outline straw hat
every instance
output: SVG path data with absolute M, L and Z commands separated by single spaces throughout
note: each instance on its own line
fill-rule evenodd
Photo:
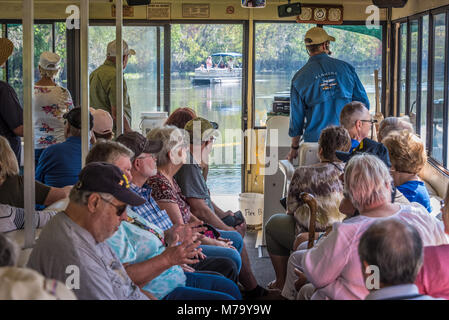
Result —
M 12 54 L 14 47 L 13 43 L 8 39 L 6 38 L 0 38 L 0 66 L 4 64 L 10 56 Z

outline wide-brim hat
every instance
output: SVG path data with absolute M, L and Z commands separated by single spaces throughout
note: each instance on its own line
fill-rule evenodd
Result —
M 14 45 L 13 44 L 9 39 L 5 38 L 0 38 L 0 66 L 4 64 L 8 59 L 11 55 L 14 49 Z

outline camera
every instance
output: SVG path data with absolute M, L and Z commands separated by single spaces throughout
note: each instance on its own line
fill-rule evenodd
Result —
M 300 14 L 301 14 L 301 3 L 289 3 L 287 4 L 278 6 L 278 16 L 281 17 L 285 17 L 296 16 Z

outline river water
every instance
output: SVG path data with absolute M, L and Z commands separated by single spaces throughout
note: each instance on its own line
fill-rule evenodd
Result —
M 189 76 L 171 75 L 171 110 L 181 107 L 190 107 L 196 111 L 197 115 L 218 123 L 221 135 L 214 144 L 212 158 L 215 163 L 211 164 L 208 177 L 208 184 L 212 194 L 237 194 L 241 192 L 241 182 L 242 146 L 240 138 L 230 138 L 230 134 L 241 132 L 242 112 L 242 89 L 241 82 L 224 84 L 204 85 L 193 85 Z M 290 83 L 293 73 L 257 73 L 255 84 L 255 126 L 265 126 L 266 114 L 270 109 L 272 101 L 276 93 L 289 91 Z M 156 111 L 156 91 L 148 88 L 155 88 L 155 80 L 143 77 L 137 78 L 127 78 L 127 83 L 133 110 L 133 128 L 138 130 L 140 122 L 140 113 L 146 111 Z M 366 89 L 373 111 L 375 106 L 373 70 L 369 69 L 357 69 L 358 74 Z

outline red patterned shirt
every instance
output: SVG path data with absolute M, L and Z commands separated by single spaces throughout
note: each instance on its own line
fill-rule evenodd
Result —
M 170 182 L 164 175 L 159 172 L 154 176 L 150 177 L 146 183 L 151 187 L 151 195 L 154 199 L 156 201 L 175 203 L 177 204 L 180 210 L 182 217 L 184 223 L 188 223 L 190 219 L 191 215 L 190 207 L 187 202 L 185 197 L 182 192 L 179 186 L 173 178 L 173 186 Z

